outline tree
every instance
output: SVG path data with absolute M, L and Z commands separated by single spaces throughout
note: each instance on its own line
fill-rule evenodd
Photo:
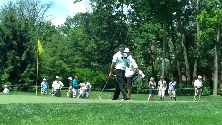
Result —
M 4 83 L 13 85 L 18 84 L 18 89 L 23 90 L 27 90 L 33 83 L 35 78 L 36 62 L 36 53 L 37 39 L 35 35 L 38 34 L 39 24 L 44 20 L 42 20 L 46 12 L 50 5 L 48 4 L 43 5 L 39 4 L 39 1 L 32 1 L 30 0 L 26 1 L 22 0 L 14 3 L 10 2 L 2 7 L 0 15 L 0 34 L 1 38 L 0 40 L 1 44 L 0 46 L 2 55 L 1 60 L 0 78 Z

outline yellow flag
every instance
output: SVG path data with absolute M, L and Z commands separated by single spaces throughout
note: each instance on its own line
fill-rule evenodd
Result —
M 38 49 L 39 55 L 43 52 L 44 52 L 43 48 L 38 38 Z

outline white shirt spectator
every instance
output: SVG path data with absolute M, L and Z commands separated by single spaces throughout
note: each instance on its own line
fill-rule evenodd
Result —
M 166 90 L 167 85 L 165 80 L 161 80 L 159 81 L 158 82 L 158 89 L 161 90 Z
M 58 80 L 55 80 L 52 85 L 52 89 L 53 88 L 55 89 L 53 90 L 60 89 L 64 86 L 62 82 Z
M 3 93 L 9 93 L 9 89 L 8 88 L 4 88 Z
M 202 81 L 198 79 L 196 81 L 195 79 L 194 86 L 194 87 L 201 88 L 202 86 Z
M 91 84 L 88 82 L 86 82 L 86 89 L 91 89 Z
M 115 64 L 115 68 L 118 69 L 125 70 L 126 68 L 126 63 L 128 62 L 129 65 L 129 61 L 126 54 L 125 53 L 121 53 L 120 51 L 116 53 L 113 57 L 112 63 L 113 61 Z

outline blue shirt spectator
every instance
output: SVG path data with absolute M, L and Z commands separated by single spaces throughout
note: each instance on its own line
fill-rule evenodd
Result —
M 77 89 L 79 89 L 78 82 L 75 78 L 72 82 L 72 88 Z
M 176 81 L 172 80 L 169 84 L 169 90 L 174 91 L 175 91 Z

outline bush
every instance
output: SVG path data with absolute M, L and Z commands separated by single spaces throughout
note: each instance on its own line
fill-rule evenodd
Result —
M 210 87 L 203 87 L 201 94 L 201 95 L 205 96 L 209 96 L 210 94 Z

